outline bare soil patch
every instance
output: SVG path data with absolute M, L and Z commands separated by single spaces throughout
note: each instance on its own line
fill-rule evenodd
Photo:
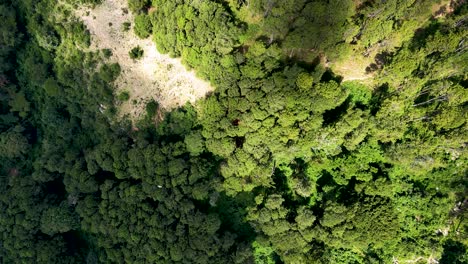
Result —
M 344 59 L 330 63 L 330 65 L 334 72 L 338 75 L 343 76 L 343 81 L 351 81 L 355 80 L 364 82 L 369 82 L 374 76 L 374 74 L 366 72 L 366 68 L 372 63 L 374 62 L 373 57 L 374 53 L 373 51 L 372 55 L 366 57 L 360 54 L 354 54 Z
M 188 71 L 179 59 L 171 58 L 167 55 L 161 54 L 157 51 L 156 46 L 150 39 L 140 39 L 133 32 L 134 17 L 128 9 L 126 0 L 104 0 L 103 3 L 93 8 L 84 8 L 76 11 L 76 15 L 80 18 L 90 31 L 92 40 L 91 50 L 109 49 L 113 52 L 108 62 L 118 62 L 122 70 L 120 75 L 114 84 L 116 96 L 123 91 L 128 91 L 130 97 L 128 101 L 118 103 L 119 116 L 129 116 L 133 121 L 141 118 L 145 113 L 146 103 L 152 100 L 157 101 L 163 110 L 169 110 L 183 105 L 188 102 L 193 103 L 198 99 L 204 97 L 213 90 L 209 83 L 198 78 L 194 71 Z M 130 59 L 129 51 L 138 46 L 144 50 L 143 58 L 137 60 Z M 131 29 L 127 31 L 123 31 L 125 21 L 132 24 Z

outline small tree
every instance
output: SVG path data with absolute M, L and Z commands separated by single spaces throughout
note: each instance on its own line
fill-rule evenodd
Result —
M 135 20 L 134 31 L 137 36 L 141 38 L 147 38 L 152 32 L 152 24 L 149 16 L 144 14 L 142 14 L 137 16 L 136 15 Z
M 42 215 L 41 220 L 41 231 L 47 234 L 52 235 L 59 233 L 64 233 L 79 227 L 79 218 L 77 214 L 63 202 L 60 206 L 56 207 L 51 207 L 45 210 Z
M 311 88 L 313 83 L 313 78 L 310 74 L 303 72 L 299 74 L 296 80 L 296 84 L 299 88 L 303 90 L 307 90 Z
M 204 140 L 200 132 L 192 132 L 192 133 L 186 136 L 184 140 L 185 143 L 188 151 L 193 155 L 199 155 L 204 149 Z
M 124 22 L 122 25 L 122 30 L 125 32 L 129 31 L 131 27 L 131 23 L 129 22 Z
M 143 10 L 143 9 L 148 7 L 150 2 L 149 0 L 128 0 L 128 4 L 129 8 L 133 13 L 137 13 Z
M 128 91 L 123 91 L 121 92 L 120 92 L 118 96 L 118 100 L 123 101 L 128 101 L 130 97 L 130 95 Z
M 49 96 L 54 96 L 58 94 L 60 89 L 60 88 L 54 78 L 49 78 L 45 81 L 44 85 L 44 89 Z
M 19 112 L 20 117 L 26 117 L 30 110 L 30 104 L 28 100 L 27 100 L 24 92 L 20 91 L 13 96 L 9 102 L 9 106 L 11 107 L 11 111 L 15 112 Z
M 0 157 L 14 158 L 20 157 L 26 153 L 30 146 L 27 140 L 21 133 L 15 132 L 4 132 L 0 134 Z
M 113 54 L 111 49 L 103 49 L 102 52 L 105 58 L 110 58 Z
M 156 101 L 152 100 L 146 106 L 146 110 L 148 117 L 152 118 L 153 117 L 154 117 L 159 107 L 159 105 Z

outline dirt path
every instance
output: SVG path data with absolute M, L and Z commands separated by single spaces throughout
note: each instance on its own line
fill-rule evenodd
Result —
M 133 16 L 127 9 L 127 0 L 105 0 L 94 9 L 83 9 L 76 11 L 76 15 L 81 19 L 90 31 L 92 40 L 91 50 L 108 49 L 112 50 L 111 62 L 118 62 L 122 70 L 121 74 L 115 83 L 115 95 L 123 91 L 128 91 L 131 99 L 119 105 L 119 112 L 121 116 L 127 115 L 134 120 L 140 118 L 145 112 L 145 104 L 152 99 L 156 100 L 164 110 L 169 110 L 189 102 L 193 103 L 198 99 L 203 97 L 213 89 L 208 83 L 196 77 L 194 71 L 187 71 L 179 59 L 174 59 L 162 54 L 158 53 L 155 45 L 150 39 L 140 40 L 133 32 L 133 28 L 124 33 L 123 23 L 129 22 L 133 25 Z M 137 60 L 131 59 L 128 54 L 130 50 L 139 45 L 144 51 L 143 59 Z

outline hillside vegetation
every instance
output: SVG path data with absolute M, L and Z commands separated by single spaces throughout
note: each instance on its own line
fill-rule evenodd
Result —
M 467 133 L 468 69 L 468 6 L 465 1 L 405 0 L 370 1 L 348 0 L 171 0 L 128 0 L 128 10 L 135 19 L 127 24 L 91 24 L 93 13 L 115 0 L 6 0 L 0 4 L 0 154 L 0 263 L 302 263 L 429 263 L 452 264 L 468 263 Z M 167 107 L 160 97 L 149 92 L 139 117 L 119 115 L 122 105 L 146 87 L 122 87 L 125 65 L 113 56 L 127 56 L 139 64 L 148 55 L 178 57 L 186 67 L 159 72 L 155 81 L 163 81 L 190 70 L 215 90 L 199 101 L 182 99 L 177 107 Z M 116 54 L 95 42 L 102 27 L 114 27 L 124 35 L 134 35 L 156 47 L 132 45 Z M 204 95 L 207 86 L 192 86 Z
M 135 121 L 141 119 L 146 112 L 145 105 L 153 100 L 158 101 L 161 109 L 170 110 L 182 106 L 188 102 L 194 103 L 198 99 L 203 97 L 214 89 L 208 83 L 196 77 L 194 72 L 186 70 L 179 60 L 157 52 L 155 44 L 149 39 L 142 39 L 137 27 L 133 26 L 134 15 L 128 9 L 126 0 L 105 0 L 97 6 L 86 6 L 78 8 L 69 5 L 69 10 L 76 15 L 76 19 L 82 21 L 90 32 L 91 42 L 89 50 L 104 52 L 104 61 L 108 63 L 118 63 L 121 69 L 120 73 L 113 84 L 114 94 L 118 98 L 120 93 L 127 93 L 129 97 L 116 103 L 119 116 L 126 116 Z M 134 49 L 142 51 L 138 58 L 128 53 Z

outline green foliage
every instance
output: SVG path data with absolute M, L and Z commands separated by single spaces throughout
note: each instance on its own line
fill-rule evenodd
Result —
M 274 252 L 273 248 L 269 247 L 264 247 L 260 245 L 257 241 L 254 241 L 253 243 L 255 264 L 272 264 L 276 263 L 274 258 L 273 257 Z
M 26 116 L 30 110 L 30 104 L 27 100 L 23 91 L 20 91 L 10 100 L 9 105 L 11 107 L 11 111 L 18 112 L 21 117 L 26 117 Z
M 359 103 L 364 105 L 368 105 L 369 104 L 372 97 L 372 93 L 370 89 L 364 85 L 358 82 L 348 81 L 349 82 L 345 82 L 342 84 L 345 89 L 349 91 L 350 96 L 353 103 Z
M 17 132 L 13 131 L 7 131 L 9 132 L 4 132 L 0 134 L 0 154 L 1 156 L 9 159 L 23 157 L 24 154 L 26 154 L 30 146 L 27 139 L 21 134 Z
M 158 110 L 159 106 L 159 105 L 156 101 L 152 100 L 146 104 L 146 112 L 148 116 L 149 117 L 151 118 L 155 116 Z
M 44 88 L 46 92 L 49 96 L 55 96 L 59 94 L 60 88 L 58 84 L 54 79 L 50 78 L 49 78 L 45 81 L 44 86 Z
M 56 207 L 50 207 L 43 212 L 41 218 L 41 226 L 40 228 L 42 232 L 51 236 L 58 233 L 64 233 L 75 229 L 79 227 L 79 219 L 77 215 L 63 202 L 62 204 Z
M 106 64 L 102 65 L 99 71 L 99 77 L 103 80 L 107 82 L 111 82 L 115 80 L 118 76 L 120 73 L 121 68 L 120 68 L 119 64 L 115 63 L 111 63 L 113 64 Z
M 137 36 L 141 38 L 146 38 L 151 35 L 152 31 L 152 23 L 149 16 L 145 14 L 140 14 L 135 17 L 134 31 Z
M 125 32 L 129 31 L 131 27 L 131 23 L 129 22 L 124 22 L 122 25 L 122 30 Z
M 103 49 L 102 51 L 105 58 L 107 58 L 107 59 L 111 57 L 113 54 L 111 49 Z
M 118 100 L 122 101 L 125 102 L 123 101 L 128 101 L 130 97 L 130 95 L 128 91 L 121 91 L 118 96 Z
M 308 74 L 303 72 L 299 74 L 296 80 L 296 84 L 300 89 L 307 90 L 311 88 L 313 83 L 313 77 Z
M 142 47 L 136 46 L 138 47 L 134 47 L 130 52 L 129 50 L 129 54 L 130 58 L 135 59 L 141 59 L 143 57 L 144 51 L 144 50 L 140 48 Z
M 17 27 L 15 10 L 11 8 L 5 4 L 0 4 L 0 17 L 2 20 L 2 27 L 1 31 L 0 44 L 3 47 L 0 51 L 0 57 L 5 57 L 14 49 L 15 45 L 17 45 L 19 38 L 17 38 Z M 7 64 L 2 62 L 1 65 L 0 70 L 4 71 Z
M 341 86 L 339 86 L 335 81 L 331 81 L 327 83 L 320 83 L 314 86 L 312 90 L 314 96 L 313 101 L 315 111 L 320 112 L 333 109 L 342 103 L 347 98 L 348 92 Z
M 128 5 L 130 10 L 134 13 L 138 13 L 142 11 L 143 11 L 143 9 L 148 7 L 150 3 L 150 1 L 148 0 L 128 0 Z
M 198 131 L 194 131 L 194 132 L 186 136 L 184 140 L 185 143 L 188 151 L 189 151 L 191 155 L 198 155 L 204 151 L 204 141 L 202 136 L 200 132 Z
M 146 104 L 147 117 L 138 122 L 112 116 L 121 101 L 128 100 L 129 93 L 115 94 L 112 84 L 120 72 L 119 64 L 104 64 L 106 53 L 86 52 L 90 38 L 83 24 L 69 21 L 69 11 L 50 0 L 30 1 L 22 0 L 0 5 L 0 15 L 5 21 L 0 34 L 0 139 L 0 260 L 7 263 L 385 263 L 435 259 L 442 263 L 466 263 L 466 161 L 466 69 L 466 6 L 454 7 L 454 13 L 428 20 L 433 1 L 418 2 L 406 1 L 367 2 L 357 7 L 353 1 L 185 1 L 153 0 L 151 12 L 145 13 L 150 1 L 130 1 L 131 11 L 138 14 L 135 24 L 142 36 L 152 36 L 160 51 L 176 56 L 217 89 L 205 99 L 164 113 L 155 100 Z M 379 68 L 364 84 L 358 80 L 341 83 L 328 66 L 352 51 L 356 55 L 384 51 L 389 52 Z M 93 0 L 78 3 L 98 3 Z

